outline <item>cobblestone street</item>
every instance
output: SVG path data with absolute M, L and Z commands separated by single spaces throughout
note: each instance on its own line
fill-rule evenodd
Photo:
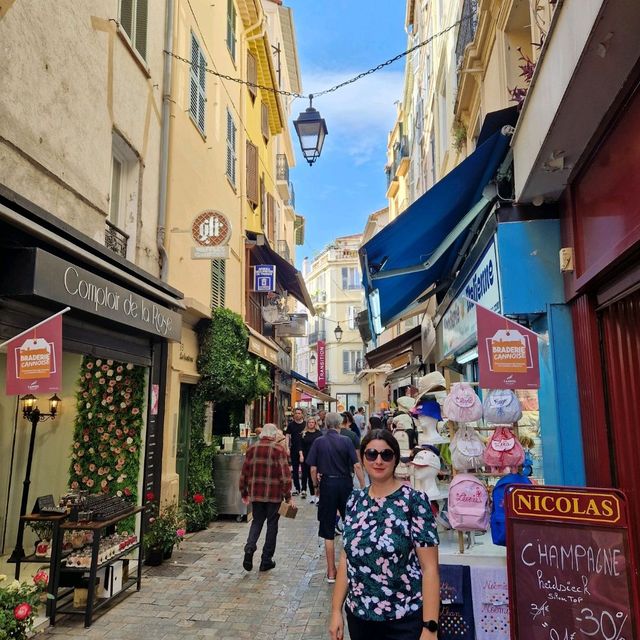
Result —
M 217 638 L 223 639 L 284 640 L 316 640 L 328 638 L 327 626 L 332 586 L 325 582 L 324 548 L 320 546 L 317 534 L 316 507 L 298 499 L 299 513 L 295 520 L 281 518 L 275 559 L 277 568 L 265 573 L 258 572 L 259 556 L 264 536 L 263 531 L 254 561 L 254 570 L 249 573 L 242 569 L 243 548 L 249 525 L 228 519 L 212 523 L 211 528 L 190 536 L 171 560 L 158 567 L 145 567 L 141 591 L 133 593 L 95 619 L 91 628 L 85 630 L 81 616 L 63 616 L 44 633 L 46 638 L 87 638 L 111 640 Z

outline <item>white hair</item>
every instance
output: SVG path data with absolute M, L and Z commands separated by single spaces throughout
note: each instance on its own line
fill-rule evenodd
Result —
M 328 412 L 325 416 L 325 425 L 327 428 L 336 429 L 340 426 L 343 420 L 341 414 L 334 412 Z
M 278 429 L 276 425 L 272 423 L 265 423 L 260 434 L 260 438 L 266 438 L 264 437 L 275 438 L 278 433 Z

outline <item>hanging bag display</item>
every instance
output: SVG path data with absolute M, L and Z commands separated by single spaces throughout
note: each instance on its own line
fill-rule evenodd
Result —
M 496 426 L 483 455 L 483 459 L 485 463 L 493 468 L 517 467 L 524 462 L 524 449 L 508 426 Z
M 472 427 L 465 425 L 461 425 L 456 432 L 453 437 L 450 444 L 451 460 L 452 467 L 459 471 L 466 471 L 470 469 L 478 469 L 484 465 L 483 454 L 485 448 L 478 434 Z
M 488 492 L 484 484 L 475 475 L 460 473 L 454 477 L 449 488 L 448 507 L 449 521 L 453 529 L 464 531 L 486 531 L 489 526 Z
M 522 417 L 522 412 L 519 401 L 513 390 L 507 389 L 496 389 L 488 392 L 483 404 L 483 414 L 485 422 L 497 424 L 512 424 L 519 421 Z
M 463 423 L 476 421 L 482 419 L 482 405 L 479 398 L 470 385 L 464 382 L 453 384 L 451 391 L 444 401 L 443 408 L 447 418 L 450 420 Z

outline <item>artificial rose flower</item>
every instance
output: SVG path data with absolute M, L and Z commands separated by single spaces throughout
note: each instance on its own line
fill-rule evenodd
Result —
M 85 405 L 85 408 L 89 409 L 91 407 L 91 403 L 89 402 L 88 401 Z
M 85 375 L 85 379 L 90 379 L 92 377 L 91 373 L 86 373 Z
M 82 437 L 84 442 L 88 442 L 89 441 L 89 437 L 90 436 L 86 435 Z
M 108 457 L 108 453 L 105 451 L 103 451 L 100 455 L 102 459 L 107 459 Z
M 126 443 L 130 445 L 133 444 L 133 438 L 129 437 L 128 438 L 127 436 Z
M 107 375 L 108 377 L 112 377 L 114 373 L 115 372 L 111 369 L 108 369 L 107 371 Z
M 115 407 L 114 405 L 110 405 L 109 408 L 110 411 L 115 411 Z
M 101 488 L 104 489 L 108 487 L 108 483 L 107 480 L 103 479 L 101 482 Z
M 106 398 L 107 403 L 112 403 L 113 401 L 113 397 L 114 396 L 110 395 Z
M 95 373 L 95 377 L 97 378 L 101 378 L 102 373 L 99 371 Z
M 94 471 L 96 470 L 96 465 L 94 463 L 90 463 L 89 466 L 89 470 L 93 472 Z
M 106 361 L 107 365 L 112 366 L 114 363 L 114 361 L 110 359 Z
M 108 365 L 105 364 L 101 366 L 101 370 L 105 372 L 109 369 Z
M 106 406 L 107 403 L 106 400 L 103 399 L 101 402 L 102 407 L 103 406 Z
M 130 399 L 131 395 L 132 394 L 127 393 L 123 393 L 124 397 L 126 400 Z
M 156 518 L 155 517 L 151 517 L 150 519 L 149 517 L 149 522 L 151 525 L 154 521 L 155 523 Z
M 117 373 L 122 373 L 123 369 L 123 368 L 120 364 L 116 369 Z
M 89 487 L 93 487 L 94 485 L 95 484 L 93 479 L 88 479 L 86 483 L 87 486 Z
M 197 493 L 193 495 L 193 501 L 197 504 L 201 504 L 204 502 L 205 498 L 201 493 Z
M 118 428 L 115 432 L 117 437 L 121 437 L 123 434 L 122 430 Z
M 131 453 L 135 453 L 137 449 L 135 445 L 134 445 L 130 447 L 129 446 L 129 450 Z
M 106 381 L 105 382 L 105 377 L 104 379 L 103 377 L 99 379 L 99 384 L 104 385 Z
M 89 477 L 85 475 L 82 479 L 82 482 L 85 483 L 87 482 L 88 478 Z
M 77 490 L 79 488 L 79 484 L 78 482 L 74 480 L 71 484 L 71 489 Z
M 72 466 L 74 466 L 74 470 L 77 472 L 80 472 L 81 470 L 81 465 L 78 463 L 76 463 Z
M 127 393 L 132 393 L 132 388 L 130 387 L 128 387 L 125 389 Z
M 116 375 L 115 379 L 118 383 L 119 382 L 122 380 L 122 376 L 120 375 Z
M 86 399 L 89 397 L 89 394 L 86 390 L 84 393 L 83 391 L 82 397 Z
M 97 432 L 101 434 L 104 433 L 104 428 L 102 427 L 98 427 L 97 430 Z
M 48 585 L 49 577 L 47 571 L 40 570 L 35 574 L 33 578 L 33 582 L 39 587 L 43 588 Z
M 176 534 L 179 538 L 183 538 L 185 536 L 186 532 L 186 530 L 182 528 L 176 530 Z
M 114 478 L 110 473 L 107 477 L 108 482 L 109 481 L 112 481 Z
M 135 415 L 139 413 L 140 411 L 137 407 L 133 407 L 135 408 L 132 408 L 132 414 Z
M 92 362 L 89 362 L 86 364 L 86 368 L 90 370 L 91 369 L 93 369 L 93 365 L 94 366 Z
M 155 497 L 153 492 L 152 491 L 148 491 L 147 493 L 146 491 L 145 497 L 147 501 L 153 501 Z
M 32 612 L 32 607 L 28 603 L 24 602 L 14 607 L 14 615 L 15 619 L 19 621 L 23 621 L 28 619 Z
M 89 412 L 87 415 L 88 419 L 92 419 L 93 415 L 92 412 Z
M 90 447 L 89 450 L 88 450 L 90 454 L 94 454 L 95 452 L 94 448 L 92 447 Z
M 96 367 L 97 366 L 100 366 L 102 364 L 102 360 L 101 359 L 97 359 L 95 362 Z
M 135 366 L 131 363 L 127 363 L 126 368 L 128 370 L 132 370 L 134 367 Z
M 124 495 L 128 497 L 132 495 L 132 491 L 129 487 L 125 487 L 124 490 Z
M 118 497 L 122 497 L 123 493 L 122 495 L 122 491 L 117 491 L 116 494 Z
M 120 405 L 121 408 L 126 408 L 126 404 L 125 402 L 121 402 Z
M 80 447 L 80 443 L 78 442 L 74 442 L 73 446 L 76 450 L 77 449 Z

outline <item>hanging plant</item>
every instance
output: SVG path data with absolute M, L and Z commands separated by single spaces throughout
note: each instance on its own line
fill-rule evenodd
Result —
M 456 118 L 453 124 L 452 131 L 452 145 L 455 150 L 459 153 L 463 150 L 466 144 L 467 140 L 467 129 L 464 123 L 458 118 Z
M 83 489 L 93 493 L 104 493 L 125 497 L 136 505 L 138 479 L 140 467 L 140 450 L 142 438 L 145 379 L 145 368 L 132 364 L 85 356 L 82 362 L 76 397 L 76 413 L 71 457 L 69 485 L 73 489 Z

